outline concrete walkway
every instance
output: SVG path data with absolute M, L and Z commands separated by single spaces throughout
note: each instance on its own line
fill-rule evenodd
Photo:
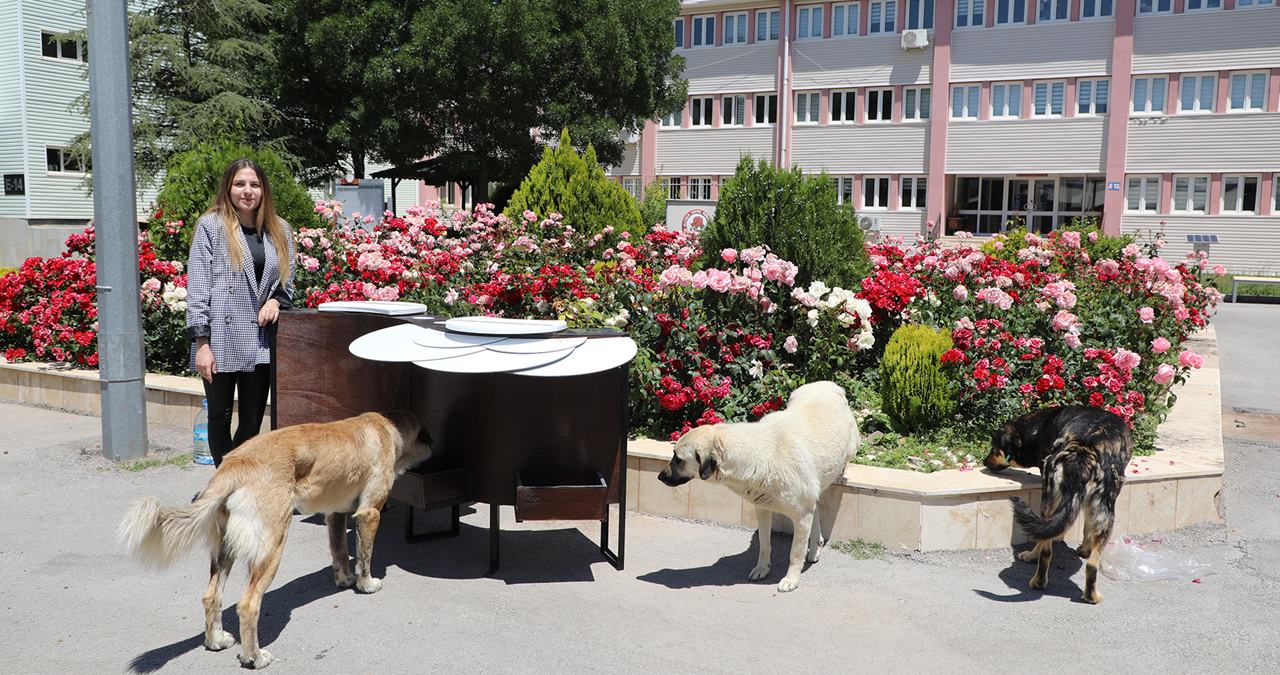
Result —
M 993 673 L 1098 668 L 1122 672 L 1278 672 L 1280 661 L 1275 646 L 1280 607 L 1280 427 L 1268 427 L 1268 415 L 1279 415 L 1280 306 L 1226 305 L 1216 323 L 1221 347 L 1227 468 L 1224 502 L 1227 524 L 1159 535 L 1166 546 L 1216 565 L 1201 583 L 1100 581 L 1107 600 L 1096 608 L 1076 602 L 1083 580 L 1079 562 L 1060 549 L 1046 594 L 1025 589 L 1031 570 L 1003 551 L 894 555 L 863 561 L 831 549 L 803 574 L 798 592 L 776 594 L 790 538 L 780 534 L 774 542 L 774 573 L 762 584 L 745 581 L 756 552 L 748 530 L 633 514 L 628 518 L 627 569 L 618 573 L 593 548 L 598 528 L 565 523 L 505 525 L 503 567 L 495 578 L 485 577 L 487 512 L 482 504 L 465 515 L 461 538 L 411 545 L 402 542 L 402 511 L 388 510 L 373 561 L 387 583 L 383 592 L 367 597 L 333 587 L 323 525 L 296 517 L 280 571 L 263 604 L 262 640 L 277 658 L 270 673 L 517 673 L 972 672 Z M 43 673 L 151 672 L 230 673 L 238 667 L 233 651 L 211 653 L 200 648 L 200 599 L 206 580 L 206 561 L 196 554 L 164 572 L 148 573 L 131 564 L 113 538 L 117 522 L 130 501 L 154 494 L 169 503 L 185 503 L 212 473 L 202 466 L 123 472 L 95 455 L 101 422 L 95 418 L 0 403 L 0 513 L 7 530 L 0 543 L 0 648 L 6 672 Z M 227 629 L 238 633 L 233 605 L 246 576 L 239 568 L 227 586 Z M 156 428 L 151 438 L 160 445 L 185 446 L 187 432 Z M 444 524 L 435 514 L 422 527 Z

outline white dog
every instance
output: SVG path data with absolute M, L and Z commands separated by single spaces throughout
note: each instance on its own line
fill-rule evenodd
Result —
M 843 389 L 830 381 L 802 385 L 791 394 L 785 410 L 774 412 L 755 423 L 734 423 L 697 427 L 686 434 L 677 442 L 671 462 L 657 477 L 668 486 L 678 486 L 695 478 L 722 483 L 756 506 L 759 538 L 759 559 L 749 576 L 753 581 L 766 577 L 770 571 L 772 512 L 779 512 L 791 518 L 795 526 L 788 571 L 777 587 L 781 593 L 796 589 L 803 563 L 817 561 L 822 543 L 820 536 L 819 496 L 842 475 L 859 444 L 858 430 Z

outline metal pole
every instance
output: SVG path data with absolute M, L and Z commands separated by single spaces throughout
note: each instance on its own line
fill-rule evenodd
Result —
M 103 440 L 104 456 L 114 460 L 138 458 L 147 452 L 144 351 L 139 295 L 137 227 L 131 119 L 131 90 L 128 51 L 128 31 L 127 0 L 86 0 L 88 36 L 92 51 L 89 67 L 94 212 L 96 233 L 97 286 L 99 330 L 98 336 Z

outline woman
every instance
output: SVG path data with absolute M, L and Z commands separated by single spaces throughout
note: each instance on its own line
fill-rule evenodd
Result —
M 295 252 L 290 226 L 276 215 L 270 187 L 262 168 L 250 159 L 237 159 L 226 168 L 211 208 L 195 223 L 188 263 L 187 329 L 192 340 L 191 367 L 201 375 L 208 403 L 210 449 L 215 465 L 220 465 L 225 455 L 256 434 L 261 426 L 270 385 L 271 344 L 279 309 L 291 307 Z M 234 394 L 239 391 L 239 423 L 233 440 L 230 430 Z

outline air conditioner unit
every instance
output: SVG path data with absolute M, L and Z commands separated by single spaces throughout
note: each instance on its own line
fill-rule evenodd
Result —
M 929 45 L 928 34 L 927 30 L 923 29 L 909 29 L 903 31 L 901 39 L 901 47 L 904 49 L 923 49 Z
M 858 223 L 860 228 L 866 232 L 879 232 L 881 228 L 880 216 L 867 216 L 859 216 Z

